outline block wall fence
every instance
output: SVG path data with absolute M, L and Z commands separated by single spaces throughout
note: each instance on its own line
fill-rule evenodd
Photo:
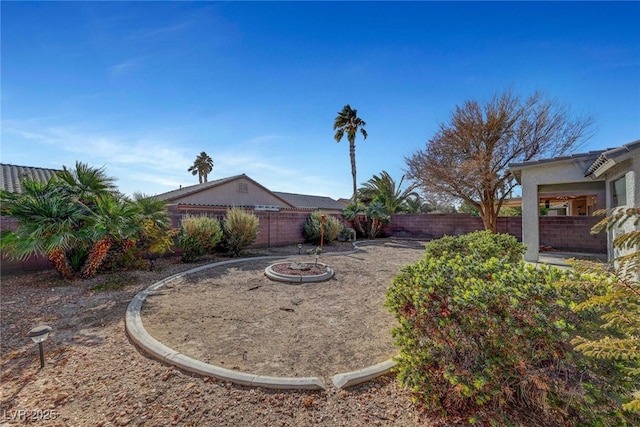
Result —
M 540 244 L 560 251 L 592 253 L 607 253 L 607 234 L 603 232 L 594 235 L 590 234 L 590 228 L 599 221 L 600 217 L 578 216 L 540 217 Z M 469 214 L 393 214 L 390 223 L 383 228 L 384 235 L 397 238 L 416 239 L 436 239 L 446 235 L 459 235 L 484 229 L 482 220 Z M 310 213 L 310 210 L 254 211 L 248 210 L 259 218 L 259 232 L 256 242 L 251 246 L 257 248 L 273 247 L 295 244 L 304 242 L 303 226 Z M 168 206 L 173 227 L 179 227 L 182 216 L 187 214 L 198 215 L 203 214 L 223 220 L 226 213 L 226 207 Z M 0 274 L 16 272 L 52 268 L 47 259 L 43 257 L 33 257 L 24 261 L 12 261 L 2 255 L 0 259 Z M 498 217 L 498 232 L 511 234 L 521 241 L 522 237 L 522 217 Z M 15 222 L 9 218 L 0 218 L 0 230 L 15 228 Z M 346 223 L 340 215 L 333 215 L 344 223 Z

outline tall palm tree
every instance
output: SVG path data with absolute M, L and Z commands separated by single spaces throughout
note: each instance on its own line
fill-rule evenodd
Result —
M 196 158 L 192 166 L 187 170 L 192 173 L 193 176 L 198 175 L 200 184 L 207 181 L 208 174 L 213 170 L 214 163 L 210 156 L 208 156 L 206 152 L 202 151 Z
M 355 154 L 355 141 L 358 130 L 361 132 L 366 141 L 367 133 L 364 127 L 367 123 L 357 116 L 357 110 L 351 108 L 349 104 L 346 104 L 338 114 L 334 121 L 333 129 L 336 131 L 334 138 L 337 142 L 340 142 L 346 132 L 349 143 L 352 176 L 353 178 L 353 192 L 352 201 L 356 203 L 357 197 L 356 163 Z
M 410 199 L 419 195 L 414 191 L 418 186 L 413 183 L 403 190 L 402 185 L 405 177 L 403 175 L 398 185 L 389 173 L 383 170 L 379 175 L 374 175 L 370 180 L 363 184 L 359 190 L 359 194 L 363 200 L 372 201 L 377 201 L 383 204 L 386 208 L 389 214 L 406 211 L 408 207 L 407 204 Z

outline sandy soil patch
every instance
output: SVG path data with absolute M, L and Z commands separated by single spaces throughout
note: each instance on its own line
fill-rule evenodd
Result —
M 154 271 L 131 271 L 69 283 L 59 279 L 55 272 L 47 271 L 1 277 L 0 286 L 0 425 L 35 424 L 45 426 L 306 426 L 366 426 L 370 425 L 425 426 L 438 424 L 422 416 L 411 400 L 409 391 L 401 388 L 394 376 L 388 376 L 345 390 L 329 389 L 322 391 L 278 391 L 237 386 L 227 382 L 190 375 L 142 354 L 125 335 L 124 317 L 128 304 L 137 293 L 165 277 L 221 259 L 212 256 L 196 264 L 182 264 L 177 257 L 157 261 Z M 54 328 L 44 346 L 46 367 L 39 371 L 38 349 L 25 334 L 38 323 L 46 323 Z M 285 257 L 298 252 L 296 246 L 250 251 L 247 256 L 278 255 Z M 327 251 L 341 251 L 345 247 L 326 247 Z M 377 245 L 392 241 L 379 239 Z M 314 248 L 306 244 L 302 251 Z
M 293 377 L 318 376 L 328 385 L 333 375 L 363 368 L 384 361 L 396 354 L 391 335 L 395 320 L 383 305 L 386 291 L 402 266 L 416 261 L 424 255 L 423 245 L 388 243 L 384 245 L 366 245 L 355 253 L 346 255 L 323 254 L 318 261 L 329 265 L 336 273 L 328 282 L 292 284 L 273 281 L 265 276 L 264 269 L 272 263 L 303 261 L 313 263 L 314 257 L 253 261 L 215 267 L 189 275 L 179 282 L 169 284 L 145 301 L 142 311 L 143 324 L 149 333 L 164 344 L 188 356 L 214 365 L 260 375 Z

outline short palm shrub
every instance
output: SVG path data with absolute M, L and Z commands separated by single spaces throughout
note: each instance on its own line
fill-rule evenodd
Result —
M 220 223 L 216 218 L 212 218 L 202 215 L 196 216 L 190 215 L 186 215 L 182 218 L 181 225 L 181 230 L 176 242 L 177 246 L 182 252 L 182 258 L 183 262 L 193 262 L 203 255 L 213 253 L 217 245 L 222 238 L 222 231 Z
M 223 225 L 223 232 L 222 247 L 224 251 L 238 257 L 241 252 L 255 241 L 258 235 L 259 218 L 255 215 L 235 207 L 228 210 Z
M 321 238 L 322 222 L 322 216 L 325 215 L 324 232 L 323 243 L 329 244 L 337 239 L 340 234 L 343 230 L 343 225 L 338 219 L 333 216 L 324 214 L 322 211 L 314 211 L 308 217 L 304 225 L 304 236 L 307 241 L 313 243 L 319 243 Z
M 595 364 L 573 351 L 569 342 L 580 327 L 596 325 L 593 313 L 575 313 L 571 308 L 576 298 L 586 298 L 591 290 L 582 287 L 579 293 L 570 287 L 570 273 L 554 268 L 535 268 L 521 261 L 509 262 L 521 250 L 506 237 L 489 233 L 434 241 L 427 250 L 429 255 L 417 263 L 404 267 L 387 292 L 386 305 L 394 314 L 399 324 L 392 332 L 399 350 L 396 369 L 400 383 L 410 388 L 416 401 L 430 414 L 451 420 L 463 418 L 469 423 L 511 425 L 526 421 L 536 425 L 618 425 L 624 418 L 612 403 L 624 388 L 623 379 L 614 364 Z M 620 379 L 619 384 L 603 383 L 602 378 Z M 449 248 L 437 256 L 433 249 L 440 246 Z M 606 393 L 599 387 L 607 384 Z M 501 254 L 500 258 L 485 254 Z

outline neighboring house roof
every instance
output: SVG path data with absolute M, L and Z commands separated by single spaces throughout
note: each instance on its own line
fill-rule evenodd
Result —
M 323 210 L 340 211 L 344 208 L 343 204 L 328 197 L 279 192 L 273 192 L 252 179 L 245 174 L 241 174 L 185 187 L 164 193 L 156 195 L 157 199 L 171 203 L 195 194 L 204 192 L 232 182 L 242 180 L 250 182 L 264 192 L 281 202 L 279 208 L 318 209 Z M 15 193 L 22 193 L 21 179 L 29 178 L 39 182 L 45 182 L 62 170 L 5 164 L 1 164 L 0 189 Z
M 304 209 L 336 210 L 342 211 L 344 208 L 343 204 L 331 198 L 324 196 L 317 196 L 279 192 L 272 192 L 276 195 L 282 198 L 297 208 Z
M 48 182 L 50 178 L 62 170 L 41 168 L 37 167 L 22 166 L 0 163 L 1 170 L 0 179 L 0 189 L 10 192 L 20 194 L 23 192 L 21 181 L 26 178 L 39 182 Z
M 197 199 L 201 201 L 196 204 L 205 205 L 225 206 L 229 204 L 239 205 L 234 201 L 225 204 L 223 200 L 216 203 L 207 203 L 207 198 L 206 193 L 217 188 L 228 187 L 228 184 L 238 181 L 248 182 L 255 186 L 263 193 L 279 202 L 280 208 L 291 208 L 295 207 L 268 189 L 249 177 L 245 174 L 240 174 L 186 187 L 164 193 L 159 194 L 155 196 L 157 199 L 169 202 L 189 204 L 194 204 L 187 201 Z M 261 205 L 265 204 L 256 200 L 249 203 L 241 204 L 245 206 Z
M 156 195 L 155 194 L 155 198 L 165 201 L 169 201 L 177 199 L 192 194 L 204 191 L 211 188 L 230 182 L 239 178 L 244 177 L 249 178 L 242 174 L 224 178 L 184 187 L 174 190 Z
M 615 165 L 635 155 L 635 151 L 640 149 L 640 140 L 636 140 L 636 141 L 626 144 L 620 147 L 603 151 L 588 169 L 585 175 L 586 177 L 591 176 L 595 179 L 599 177 L 609 169 Z
M 170 203 L 207 205 L 212 206 L 226 206 L 231 204 L 238 205 L 239 199 L 242 206 L 253 206 L 261 208 L 278 208 L 285 209 L 289 208 L 306 209 L 318 209 L 330 211 L 342 211 L 344 207 L 341 203 L 328 197 L 271 191 L 249 177 L 245 173 L 204 183 L 185 187 L 154 196 L 159 199 Z M 250 183 L 257 188 L 257 192 L 252 192 L 253 196 L 242 196 L 237 193 L 229 192 L 234 181 Z

